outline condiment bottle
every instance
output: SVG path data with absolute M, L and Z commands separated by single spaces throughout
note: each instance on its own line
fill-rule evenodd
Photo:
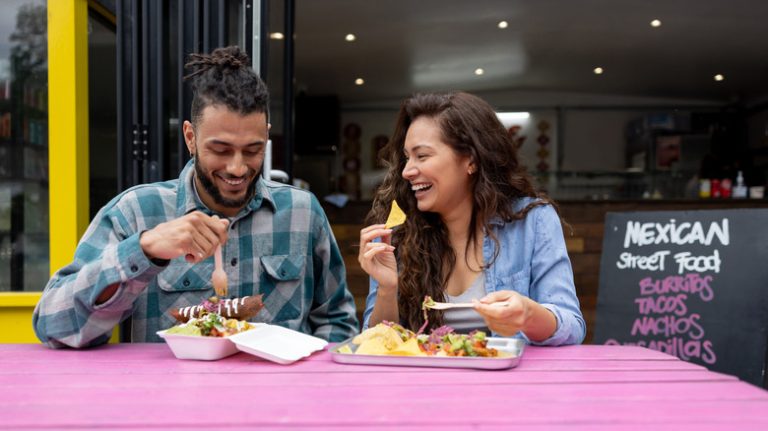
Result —
M 738 171 L 737 179 L 734 187 L 733 185 L 732 195 L 734 199 L 743 199 L 747 197 L 747 188 L 744 182 L 742 171 Z
M 700 179 L 699 182 L 699 197 L 702 198 L 709 198 L 710 196 L 710 180 L 708 179 Z
M 732 180 L 729 178 L 725 178 L 721 180 L 720 185 L 720 193 L 722 198 L 729 198 L 731 197 L 732 189 Z
M 719 198 L 721 197 L 721 193 L 720 180 L 718 179 L 711 179 L 710 192 L 712 198 Z

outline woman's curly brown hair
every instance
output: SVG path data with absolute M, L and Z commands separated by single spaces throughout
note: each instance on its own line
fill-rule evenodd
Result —
M 402 103 L 392 138 L 380 153 L 387 169 L 383 182 L 376 192 L 372 208 L 367 217 L 367 224 L 383 223 L 388 214 L 391 203 L 394 199 L 407 215 L 405 224 L 393 232 L 393 240 L 399 265 L 398 286 L 398 304 L 401 323 L 410 328 L 419 328 L 423 323 L 422 304 L 425 294 L 440 302 L 445 300 L 444 287 L 456 263 L 456 255 L 449 242 L 447 229 L 438 214 L 419 211 L 409 183 L 402 176 L 406 161 L 404 150 L 405 138 L 409 127 L 418 117 L 428 117 L 436 120 L 442 132 L 443 140 L 460 156 L 468 156 L 478 169 L 472 176 L 474 195 L 473 207 L 468 234 L 467 249 L 474 242 L 478 226 L 490 237 L 496 246 L 491 261 L 484 263 L 483 269 L 492 266 L 499 253 L 500 242 L 489 225 L 495 216 L 506 222 L 523 219 L 532 208 L 542 205 L 553 205 L 557 211 L 555 203 L 535 190 L 532 179 L 518 159 L 517 152 L 506 130 L 489 104 L 476 96 L 467 93 L 459 92 L 446 94 L 417 94 Z M 429 316 L 430 328 L 443 325 L 443 313 L 431 310 Z M 538 198 L 520 211 L 514 211 L 514 203 L 524 197 Z

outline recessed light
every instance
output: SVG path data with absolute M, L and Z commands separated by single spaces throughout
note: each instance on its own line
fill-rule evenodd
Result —
M 497 112 L 496 114 L 498 118 L 502 123 L 505 127 L 509 127 L 517 121 L 530 119 L 530 112 Z
M 597 67 L 593 69 L 593 72 L 598 75 L 603 74 L 604 70 L 602 67 Z
M 350 33 L 345 36 L 345 40 L 348 42 L 352 42 L 356 40 L 356 36 L 354 34 Z
M 480 68 L 476 68 L 478 69 L 475 69 L 474 73 L 479 76 L 484 74 L 484 69 Z
M 717 81 L 723 81 L 725 79 L 723 74 L 717 74 L 714 76 L 714 80 Z
M 355 79 L 355 85 L 361 86 L 362 85 L 365 83 L 364 79 L 360 78 L 356 78 L 358 79 Z
M 662 23 L 661 22 L 659 19 L 655 19 L 651 21 L 650 24 L 653 27 L 660 27 Z
M 277 32 L 272 32 L 274 33 L 270 33 L 269 38 L 275 40 L 283 40 L 284 38 L 284 37 L 283 33 Z
M 506 21 L 500 21 L 497 25 L 499 29 L 506 29 L 508 26 L 508 22 Z

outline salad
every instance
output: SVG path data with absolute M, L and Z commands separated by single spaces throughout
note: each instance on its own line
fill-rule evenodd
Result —
M 212 312 L 210 313 L 204 313 L 198 317 L 193 317 L 186 322 L 170 328 L 166 332 L 166 334 L 175 334 L 212 337 L 225 337 L 239 333 L 256 327 L 247 321 L 223 317 L 217 313 Z

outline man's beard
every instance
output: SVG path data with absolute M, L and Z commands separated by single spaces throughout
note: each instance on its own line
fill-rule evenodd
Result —
M 245 194 L 243 198 L 235 200 L 225 198 L 211 179 L 203 170 L 195 153 L 194 158 L 194 166 L 196 175 L 206 192 L 211 196 L 215 203 L 227 208 L 243 208 L 252 199 L 255 194 L 255 187 L 260 175 L 260 173 L 254 177 L 248 186 Z M 247 175 L 249 175 L 254 171 L 249 168 Z

